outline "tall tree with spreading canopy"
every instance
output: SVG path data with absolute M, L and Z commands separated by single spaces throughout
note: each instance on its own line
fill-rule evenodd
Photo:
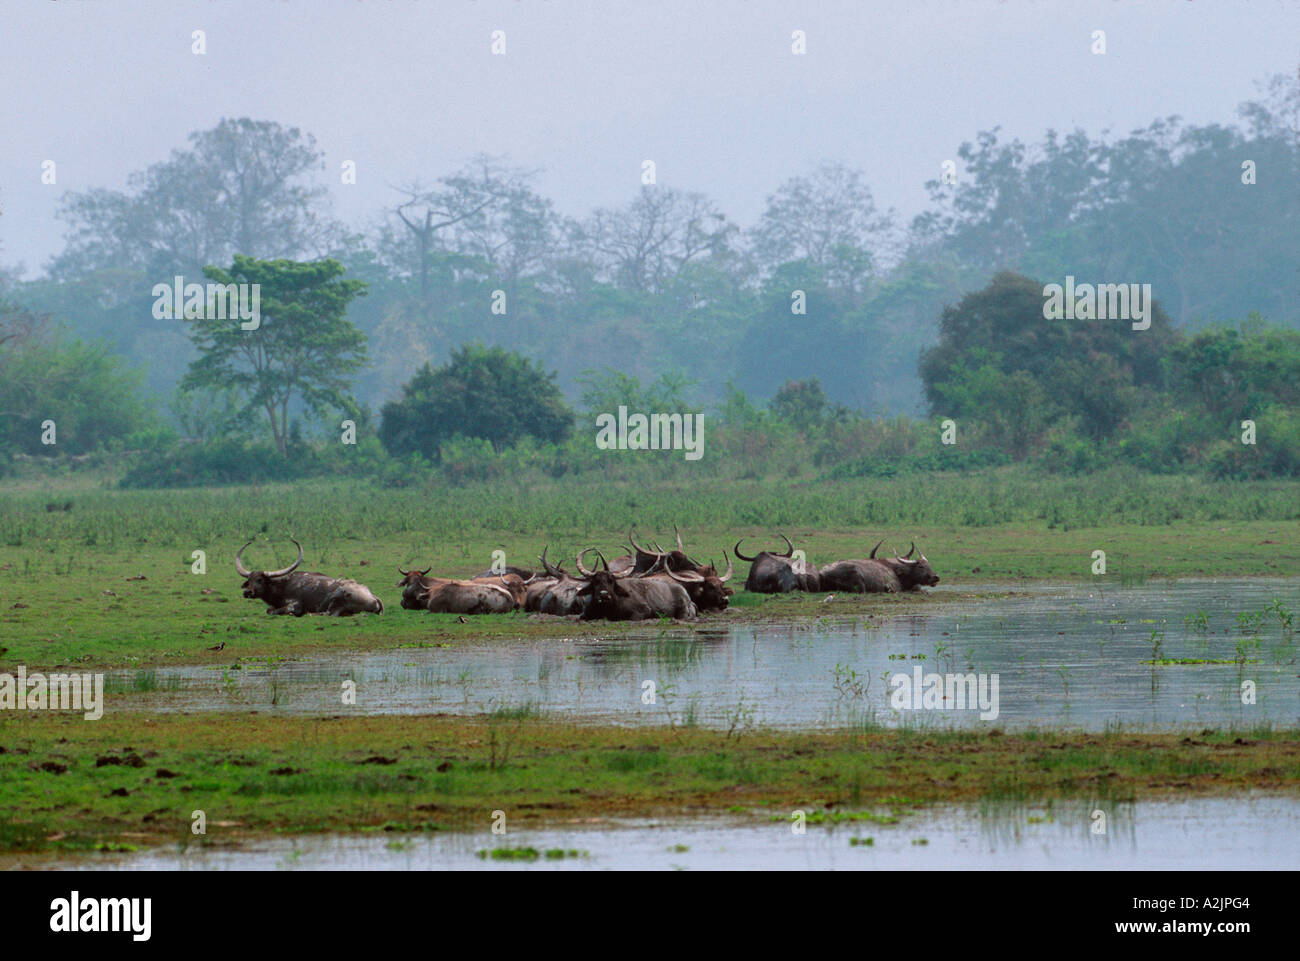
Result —
M 180 384 L 183 390 L 233 386 L 246 397 L 240 417 L 263 413 L 279 453 L 287 457 L 291 406 L 296 397 L 313 415 L 338 410 L 355 413 L 358 407 L 351 395 L 352 376 L 367 361 L 366 338 L 345 316 L 352 299 L 365 293 L 365 282 L 343 278 L 345 267 L 333 259 L 304 263 L 287 260 L 263 261 L 236 254 L 230 270 L 207 266 L 205 276 L 220 284 L 260 284 L 260 324 L 253 330 L 244 330 L 239 319 L 218 319 L 210 315 L 188 321 L 190 336 L 199 354 Z

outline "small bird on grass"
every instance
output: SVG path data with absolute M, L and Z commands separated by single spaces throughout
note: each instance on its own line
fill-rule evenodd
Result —
M 223 650 L 227 643 L 223 641 L 219 644 L 215 646 L 209 648 L 206 650 L 213 651 L 219 651 Z
M 832 601 L 836 595 L 833 594 L 828 594 L 822 601 L 822 603 L 826 603 Z

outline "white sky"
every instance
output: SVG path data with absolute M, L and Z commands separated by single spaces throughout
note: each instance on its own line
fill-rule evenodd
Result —
M 62 246 L 63 226 L 54 215 L 63 191 L 124 186 L 128 174 L 167 157 L 193 130 L 211 128 L 224 116 L 273 120 L 311 132 L 326 152 L 336 215 L 359 226 L 396 196 L 385 184 L 436 179 L 482 150 L 543 171 L 535 185 L 569 215 L 628 201 L 638 187 L 642 159 L 655 160 L 660 184 L 703 190 L 744 226 L 754 221 L 777 183 L 826 159 L 861 167 L 880 204 L 911 217 L 926 201 L 924 186 L 961 142 L 994 125 L 1021 139 L 1038 139 L 1047 128 L 1126 131 L 1172 113 L 1194 122 L 1232 122 L 1238 102 L 1256 95 L 1255 82 L 1272 73 L 1293 74 L 1300 63 L 1300 2 L 1135 2 L 840 2 L 836 0 L 324 0 L 156 0 L 0 0 L 0 264 L 26 263 L 28 277 Z M 341 186 L 338 165 L 357 161 L 359 184 Z M 57 161 L 58 185 L 41 185 L 41 162 Z M 807 32 L 808 54 L 791 55 L 791 31 Z M 491 31 L 506 31 L 507 55 L 490 54 Z M 190 53 L 192 30 L 206 30 L 207 55 Z M 1106 30 L 1107 54 L 1089 52 L 1094 29 Z

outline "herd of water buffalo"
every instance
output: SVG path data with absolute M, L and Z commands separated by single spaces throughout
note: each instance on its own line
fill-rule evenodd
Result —
M 547 549 L 542 550 L 539 572 L 515 567 L 487 571 L 468 579 L 429 577 L 430 568 L 408 571 L 400 567 L 403 609 L 473 615 L 517 610 L 595 620 L 638 620 L 662 617 L 684 620 L 728 608 L 733 566 L 724 549 L 725 572 L 712 563 L 704 566 L 687 555 L 678 532 L 674 551 L 641 546 L 629 532 L 630 552 L 609 562 L 597 548 L 587 548 L 576 556 L 574 575 L 547 560 Z M 762 551 L 751 557 L 741 553 L 739 540 L 733 550 L 738 559 L 752 563 L 744 589 L 760 593 L 818 592 L 897 593 L 940 582 L 923 553 L 914 559 L 915 544 L 906 555 L 878 559 L 879 541 L 866 559 L 842 560 L 815 569 L 796 557 L 793 545 L 784 534 L 786 552 Z M 297 570 L 303 559 L 303 547 L 295 540 L 299 558 L 288 567 L 273 571 L 249 571 L 243 562 L 243 552 L 251 542 L 236 552 L 235 563 L 245 598 L 264 600 L 272 614 L 325 614 L 337 616 L 383 612 L 383 604 L 365 585 L 353 580 Z M 598 561 L 590 570 L 583 561 L 591 553 Z

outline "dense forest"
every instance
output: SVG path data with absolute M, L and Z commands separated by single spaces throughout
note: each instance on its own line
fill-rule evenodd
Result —
M 342 224 L 330 214 L 324 154 L 307 131 L 245 118 L 224 120 L 131 179 L 125 191 L 99 189 L 65 195 L 66 247 L 34 281 L 0 270 L 0 458 L 140 451 L 129 483 L 192 483 L 287 476 L 309 469 L 409 476 L 410 465 L 446 468 L 455 479 L 533 467 L 557 477 L 603 464 L 589 431 L 593 414 L 616 409 L 710 412 L 710 470 L 745 473 L 889 472 L 902 466 L 961 467 L 1029 460 L 1054 470 L 1085 471 L 1120 460 L 1154 472 L 1206 466 L 1225 477 L 1294 474 L 1300 461 L 1300 313 L 1300 80 L 1278 76 L 1227 125 L 1191 126 L 1167 117 L 1125 135 L 1048 132 L 1035 144 L 986 130 L 954 150 L 960 163 L 929 180 L 930 209 L 906 224 L 876 204 L 870 185 L 852 167 L 825 162 L 776 186 L 756 224 L 738 225 L 705 194 L 648 183 L 623 206 L 568 219 L 533 188 L 534 173 L 487 156 L 394 189 L 391 205 L 365 225 Z M 153 288 L 173 279 L 261 280 L 310 341 L 289 345 L 316 374 L 270 387 L 221 349 L 221 333 L 157 314 Z M 1156 304 L 1149 330 L 1098 320 L 1044 320 L 1043 288 L 1066 280 L 1150 285 Z M 332 443 L 341 417 L 359 426 L 351 450 Z M 42 443 L 42 423 L 58 409 L 58 445 Z M 950 418 L 958 433 L 943 442 L 939 423 Z M 1241 443 L 1246 420 L 1259 441 Z

